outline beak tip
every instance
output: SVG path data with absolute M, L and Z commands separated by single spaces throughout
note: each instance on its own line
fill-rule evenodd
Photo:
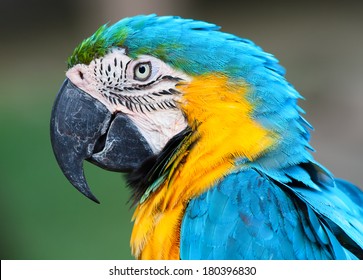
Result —
M 91 192 L 90 195 L 86 196 L 94 202 L 98 204 L 100 204 L 100 202 Z
M 98 204 L 102 204 L 101 203 L 94 195 L 90 196 L 86 196 L 94 202 Z
M 77 182 L 71 181 L 72 185 L 82 194 L 89 199 L 98 204 L 100 204 L 100 202 L 92 192 L 91 192 L 89 187 L 86 181 L 85 180 L 83 181 L 82 179 L 82 184 L 80 184 Z M 82 176 L 83 178 L 85 177 L 83 176 Z
M 93 193 L 88 190 L 90 189 L 86 189 L 80 188 L 76 186 L 74 187 L 82 194 L 89 199 L 98 204 L 100 204 L 100 201 L 96 198 L 97 197 L 93 195 Z

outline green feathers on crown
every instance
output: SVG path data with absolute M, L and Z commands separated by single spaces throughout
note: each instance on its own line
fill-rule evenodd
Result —
M 69 68 L 77 64 L 89 64 L 94 58 L 99 57 L 105 55 L 107 51 L 110 47 L 116 46 L 122 46 L 127 36 L 127 32 L 126 28 L 121 29 L 111 37 L 107 36 L 108 27 L 106 23 L 100 27 L 92 36 L 84 40 L 83 40 L 81 44 L 77 46 L 73 53 L 68 59 L 67 63 Z

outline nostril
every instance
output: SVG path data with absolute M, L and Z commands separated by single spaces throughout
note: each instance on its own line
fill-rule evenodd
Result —
M 79 86 L 84 84 L 87 83 L 87 82 L 89 75 L 88 73 L 89 71 L 87 67 L 83 65 L 77 65 L 67 71 L 66 74 L 67 78 L 69 78 L 75 85 Z
M 82 71 L 79 71 L 78 73 L 80 78 L 83 80 L 84 80 L 84 75 Z

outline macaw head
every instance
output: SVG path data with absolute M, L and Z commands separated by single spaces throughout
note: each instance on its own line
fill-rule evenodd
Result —
M 83 161 L 87 160 L 107 170 L 122 172 L 131 172 L 137 169 L 163 163 L 162 169 L 175 159 L 176 150 L 186 156 L 192 149 L 200 153 L 214 153 L 219 159 L 243 167 L 257 167 L 272 171 L 296 162 L 304 162 L 309 156 L 305 149 L 308 145 L 307 123 L 299 115 L 300 110 L 296 103 L 299 95 L 284 77 L 284 70 L 274 57 L 264 52 L 250 41 L 219 31 L 219 27 L 213 24 L 176 17 L 160 17 L 149 15 L 124 19 L 111 26 L 104 25 L 76 48 L 68 61 L 67 77 L 55 101 L 51 118 L 51 141 L 56 158 L 64 174 L 77 189 L 92 200 L 97 201 L 87 184 L 83 171 Z M 195 159 L 195 165 L 204 163 Z M 178 164 L 184 164 L 182 159 Z

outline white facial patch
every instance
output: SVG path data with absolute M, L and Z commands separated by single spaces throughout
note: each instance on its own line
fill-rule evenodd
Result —
M 111 113 L 122 112 L 130 118 L 148 142 L 154 153 L 159 153 L 170 139 L 187 127 L 187 122 L 181 110 L 179 109 L 178 104 L 182 93 L 177 90 L 176 85 L 181 82 L 190 82 L 191 78 L 182 72 L 175 70 L 160 60 L 154 57 L 145 55 L 141 56 L 136 59 L 132 59 L 126 55 L 125 49 L 120 48 L 115 48 L 103 57 L 94 59 L 89 65 L 81 64 L 76 65 L 67 71 L 66 75 L 72 83 L 104 104 Z

